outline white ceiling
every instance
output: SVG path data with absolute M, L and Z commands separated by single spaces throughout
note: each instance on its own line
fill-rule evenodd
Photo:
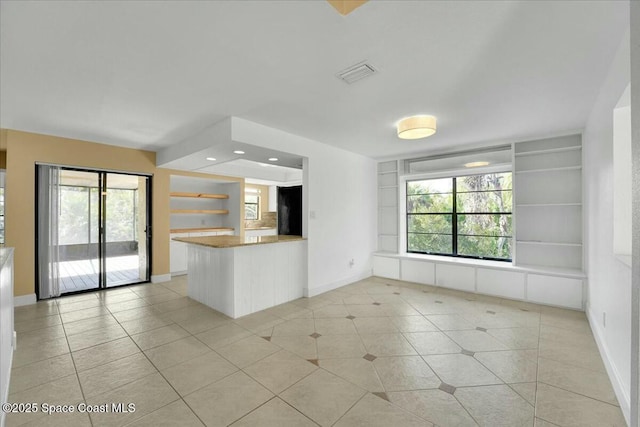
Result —
M 509 2 L 395 1 L 370 1 L 344 18 L 325 1 L 75 2 L 0 2 L 0 126 L 138 148 L 157 149 L 171 145 L 228 116 L 236 116 L 372 157 L 385 157 L 490 141 L 516 140 L 582 128 L 628 23 L 628 3 L 623 1 L 552 1 Z M 404 116 L 421 113 L 438 116 L 438 134 L 425 140 L 405 141 L 396 138 L 393 124 Z M 335 77 L 338 71 L 367 59 L 380 73 L 349 86 Z

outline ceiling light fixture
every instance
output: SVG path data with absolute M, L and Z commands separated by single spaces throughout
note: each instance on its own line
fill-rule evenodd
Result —
M 490 163 L 486 161 L 475 161 L 477 162 L 472 162 L 464 164 L 465 167 L 469 168 L 485 166 L 489 165 Z
M 207 157 L 206 160 L 211 161 L 216 161 L 217 159 L 213 157 Z
M 436 133 L 436 119 L 434 116 L 426 115 L 420 115 L 418 116 L 412 116 L 400 120 L 397 125 L 397 134 L 400 139 L 419 139 L 428 137 Z
M 272 157 L 267 160 L 272 161 L 274 162 L 279 160 L 278 159 L 278 158 Z
M 238 154 L 245 154 L 245 152 L 240 150 L 236 150 L 234 151 L 233 152 L 233 153 Z
M 341 15 L 345 16 L 368 1 L 369 0 L 327 0 Z

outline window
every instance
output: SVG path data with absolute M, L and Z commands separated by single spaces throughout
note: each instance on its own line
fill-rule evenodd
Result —
M 259 220 L 259 196 L 255 195 L 245 194 L 245 220 Z
M 407 181 L 406 205 L 407 211 L 407 252 L 502 260 L 511 260 L 512 234 L 512 173 L 492 173 L 487 174 L 424 180 Z

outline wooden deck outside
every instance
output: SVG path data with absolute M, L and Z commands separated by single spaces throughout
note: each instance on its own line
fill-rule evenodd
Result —
M 60 263 L 60 281 L 61 293 L 75 292 L 83 290 L 98 288 L 98 280 L 99 264 L 97 259 L 92 260 L 66 261 Z M 107 286 L 114 286 L 141 281 L 139 276 L 138 259 L 137 255 L 127 256 L 107 258 L 106 262 L 107 276 Z

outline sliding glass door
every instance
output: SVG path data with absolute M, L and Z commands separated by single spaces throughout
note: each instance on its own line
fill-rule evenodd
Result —
M 148 176 L 47 166 L 38 166 L 38 263 L 37 267 L 40 299 L 66 294 L 148 281 L 150 276 L 150 197 L 150 180 Z M 54 170 L 58 180 L 46 179 Z
M 106 192 L 103 212 L 105 225 L 104 230 L 105 251 L 104 255 L 105 286 L 109 287 L 145 281 L 149 281 L 148 254 L 149 243 L 147 229 L 148 208 L 147 197 L 149 177 L 143 176 L 108 173 L 104 175 Z
M 59 215 L 57 223 L 59 256 L 58 263 L 60 286 L 60 294 L 92 289 L 97 289 L 100 285 L 100 249 L 99 245 L 100 223 L 99 215 L 100 205 L 99 195 L 100 181 L 100 173 L 94 172 L 59 169 Z M 57 226 L 52 222 L 52 227 Z

